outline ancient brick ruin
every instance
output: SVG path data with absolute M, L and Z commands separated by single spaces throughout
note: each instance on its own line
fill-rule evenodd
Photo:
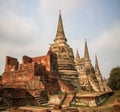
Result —
M 55 108 L 63 106 L 69 106 L 73 101 L 75 104 L 75 99 L 77 99 L 79 105 L 79 101 L 81 97 L 76 96 L 76 92 L 77 93 L 86 91 L 91 92 L 104 92 L 103 99 L 106 97 L 105 93 L 105 91 L 107 95 L 111 90 L 107 85 L 102 78 L 101 72 L 100 72 L 97 58 L 96 56 L 96 60 L 95 69 L 92 65 L 90 59 L 88 50 L 87 41 L 85 41 L 85 51 L 84 56 L 82 59 L 80 56 L 77 50 L 76 58 L 74 58 L 73 51 L 71 47 L 67 44 L 67 40 L 64 32 L 61 14 L 60 12 L 59 16 L 57 32 L 53 44 L 51 44 L 48 53 L 44 56 L 33 57 L 25 56 L 22 57 L 22 63 L 19 63 L 17 59 L 13 57 L 7 56 L 6 58 L 6 62 L 4 71 L 2 75 L 2 79 L 0 82 L 0 103 L 2 102 L 6 104 L 8 106 L 12 106 L 33 105 L 38 105 L 56 102 L 56 105 L 58 102 L 58 104 Z M 62 97 L 58 97 L 57 93 L 62 93 Z M 97 97 L 96 95 L 97 99 L 101 98 L 101 93 Z M 96 101 L 96 97 L 92 98 Z M 87 99 L 90 96 L 88 95 L 89 96 L 85 98 Z
M 18 60 L 15 58 L 7 56 L 6 59 L 5 71 L 4 72 L 2 75 L 2 83 L 3 87 L 4 99 L 5 99 L 9 100 L 18 96 L 18 97 L 21 96 L 23 97 L 18 98 L 22 101 L 21 99 L 24 99 L 28 97 L 33 101 L 30 102 L 35 102 L 35 103 L 39 104 L 42 103 L 42 97 L 46 98 L 47 101 L 48 95 L 54 94 L 60 91 L 60 87 L 58 83 L 57 76 L 57 66 L 54 65 L 57 65 L 57 59 L 56 54 L 53 53 L 49 51 L 46 56 L 34 57 L 32 58 L 27 56 L 23 56 L 22 60 L 22 64 L 19 64 Z M 15 94 L 10 93 L 12 92 L 13 90 Z M 21 89 L 22 92 L 18 92 L 21 91 L 18 89 Z M 29 93 L 29 95 L 27 94 L 25 93 Z M 10 102 L 14 102 L 13 100 Z M 8 96 L 9 93 L 10 96 Z M 14 95 L 17 94 L 17 96 Z M 8 94 L 6 94 L 7 92 Z M 30 94 L 30 98 L 29 96 Z M 23 104 L 19 104 L 21 105 Z M 34 101 L 33 100 L 34 98 Z M 14 103 L 13 104 L 14 106 Z

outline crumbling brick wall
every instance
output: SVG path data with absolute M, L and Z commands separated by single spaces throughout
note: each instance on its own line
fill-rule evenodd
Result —
M 60 89 L 59 84 L 57 78 L 57 58 L 56 54 L 53 53 L 49 51 L 46 56 L 32 57 L 34 58 L 27 56 L 24 55 L 22 59 L 22 64 L 18 65 L 18 62 L 16 58 L 10 57 L 7 56 L 6 59 L 5 71 L 4 72 L 2 75 L 2 84 L 7 86 L 4 87 L 13 88 L 18 88 L 34 90 L 36 89 L 41 90 L 45 90 L 48 92 L 46 93 L 52 94 L 56 93 L 61 90 Z M 11 70 L 12 67 L 16 68 L 13 70 Z
M 46 71 L 50 71 L 50 66 L 49 55 L 45 55 L 47 56 L 41 56 L 32 58 L 32 60 L 36 63 L 40 64 L 45 65 L 46 69 Z
M 32 63 L 32 58 L 24 55 L 22 59 L 22 64 L 25 64 Z
M 57 61 L 57 55 L 54 53 L 49 51 L 48 54 L 49 56 L 50 54 L 50 66 L 51 72 L 53 72 L 57 74 L 58 74 L 58 70 Z
M 18 60 L 15 58 L 8 56 L 6 56 L 6 63 L 5 68 L 5 72 L 18 70 L 19 64 Z
M 47 55 L 43 56 L 36 57 L 32 58 L 33 61 L 39 64 L 45 65 L 46 69 L 46 71 L 51 72 L 57 73 L 58 69 L 57 71 L 57 55 L 54 53 L 50 51 L 48 51 Z

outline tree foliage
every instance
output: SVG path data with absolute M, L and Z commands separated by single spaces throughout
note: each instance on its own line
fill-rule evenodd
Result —
M 120 67 L 116 67 L 112 69 L 110 73 L 110 76 L 108 80 L 108 84 L 112 90 L 120 90 Z

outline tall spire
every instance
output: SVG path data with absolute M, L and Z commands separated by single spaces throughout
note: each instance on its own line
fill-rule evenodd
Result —
M 80 60 L 80 56 L 77 48 L 76 53 L 76 60 Z
M 63 25 L 61 14 L 61 11 L 59 11 L 59 17 L 57 31 L 56 36 L 54 40 L 54 42 L 58 42 L 56 41 L 60 42 L 59 41 L 67 42 L 67 40 L 65 36 Z
M 86 38 L 85 41 L 85 48 L 84 55 L 85 61 L 90 61 L 88 48 Z
M 95 70 L 100 71 L 99 69 L 98 58 L 97 60 L 97 55 L 95 55 Z

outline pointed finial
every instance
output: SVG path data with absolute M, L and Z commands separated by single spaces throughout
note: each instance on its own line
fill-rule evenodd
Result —
M 59 10 L 59 14 L 61 14 L 61 10 Z
M 67 40 L 65 36 L 63 25 L 61 14 L 61 10 L 59 10 L 59 16 L 58 23 L 56 36 L 54 40 L 54 42 L 59 42 L 59 40 L 62 40 L 62 42 L 67 42 Z
M 89 53 L 87 43 L 86 38 L 85 37 L 85 43 L 84 56 L 85 60 L 90 62 Z
M 76 50 L 76 60 L 80 60 L 80 56 L 78 51 L 78 47 Z
M 97 56 L 95 53 L 95 70 L 99 71 L 99 66 Z

